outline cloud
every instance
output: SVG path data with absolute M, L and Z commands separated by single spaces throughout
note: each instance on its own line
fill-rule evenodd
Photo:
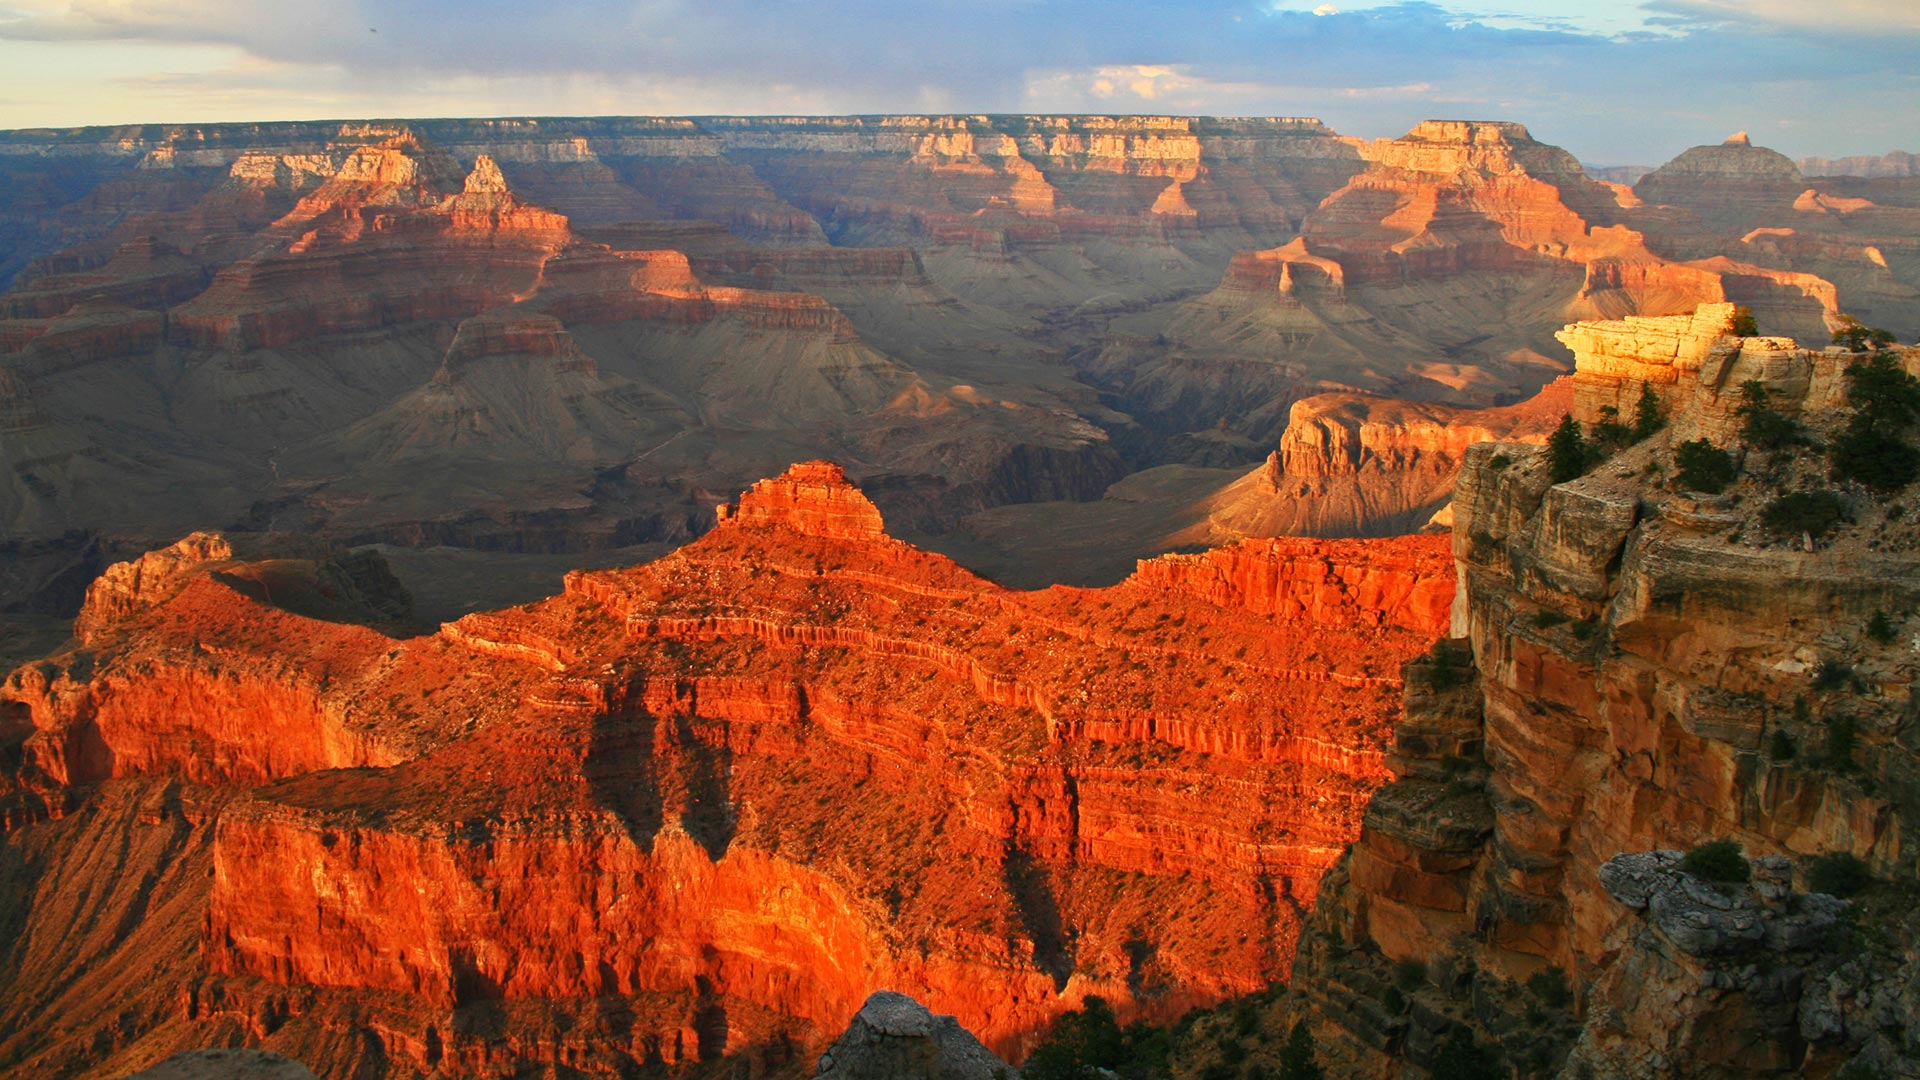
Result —
M 1647 9 L 1675 16 L 1681 23 L 1720 24 L 1732 23 L 1758 28 L 1825 31 L 1829 33 L 1920 34 L 1920 6 L 1909 0 L 1830 0 L 1816 4 L 1798 0 L 1657 0 L 1644 5 Z
M 1277 8 L 1271 0 L 840 0 L 579 0 L 542 6 L 510 0 L 0 0 L 0 124 L 292 118 L 304 116 L 637 112 L 1128 111 L 1320 115 L 1345 133 L 1393 135 L 1430 116 L 1509 117 L 1591 159 L 1650 163 L 1740 127 L 1778 131 L 1788 153 L 1866 152 L 1893 148 L 1920 129 L 1920 76 L 1910 59 L 1920 39 L 1920 11 L 1907 0 L 1656 0 L 1636 6 L 1561 0 L 1298 3 Z

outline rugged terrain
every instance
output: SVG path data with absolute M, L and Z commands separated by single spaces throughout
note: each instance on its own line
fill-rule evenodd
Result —
M 1127 1015 L 1163 1019 L 1282 979 L 1323 872 L 1356 833 L 1400 699 L 1399 665 L 1443 633 L 1454 587 L 1444 539 L 1268 540 L 1148 561 L 1114 588 L 1011 592 L 886 535 L 879 510 L 832 465 L 811 462 L 754 486 L 697 542 L 640 567 L 571 573 L 561 595 L 408 636 L 405 596 L 377 557 L 290 535 L 200 534 L 111 569 L 91 587 L 68 646 L 13 672 L 0 695 L 9 768 L 1 874 L 0 1075 L 107 1077 L 197 1046 L 248 1045 L 291 1055 L 325 1076 L 492 1076 L 534 1066 L 593 1076 L 650 1066 L 803 1072 L 876 989 L 905 990 L 1018 1060 L 1060 1012 L 1097 992 Z
M 1765 330 L 1816 340 L 1842 312 L 1911 335 L 1920 271 L 1920 195 L 1907 175 L 1815 177 L 1744 139 L 1691 151 L 1627 189 L 1588 178 L 1572 158 L 1513 123 L 1426 121 L 1398 139 L 1353 140 L 1308 119 L 898 115 L 894 117 L 541 119 L 140 127 L 0 132 L 0 545 L 0 606 L 66 616 L 99 569 L 199 528 L 281 529 L 410 548 L 423 596 L 438 596 L 483 553 L 508 581 L 552 554 L 601 563 L 699 534 L 727 494 L 802 457 L 838 460 L 917 541 L 1039 570 L 1040 579 L 1092 581 L 1083 552 L 980 515 L 1000 508 L 1096 500 L 1132 471 L 1189 470 L 1135 484 L 1151 514 L 1094 514 L 1131 554 L 1194 542 L 1164 522 L 1221 522 L 1210 538 L 1286 529 L 1377 535 L 1402 529 L 1444 496 L 1446 469 L 1424 464 L 1400 491 L 1376 492 L 1364 478 L 1328 512 L 1291 505 L 1288 484 L 1235 483 L 1288 441 L 1296 403 L 1324 394 L 1423 431 L 1453 413 L 1521 403 L 1568 367 L 1552 332 L 1571 319 L 1669 313 L 1724 299 L 1751 306 Z
M 1854 407 L 1845 371 L 1863 355 L 1729 333 L 1731 309 L 1707 305 L 1693 315 L 1577 324 L 1560 335 L 1576 355 L 1576 414 L 1591 422 L 1650 383 L 1670 410 L 1667 429 L 1572 480 L 1554 484 L 1547 450 L 1502 442 L 1471 447 L 1454 500 L 1454 551 L 1461 573 L 1451 641 L 1409 667 L 1406 709 L 1387 759 L 1396 777 L 1369 802 L 1360 839 L 1328 875 L 1291 979 L 1336 1075 L 1406 1075 L 1477 1039 L 1520 1075 L 1640 1077 L 1829 1076 L 1853 1060 L 1865 1075 L 1911 1075 L 1920 1045 L 1912 995 L 1920 952 L 1911 915 L 1916 780 L 1914 675 L 1920 670 L 1920 549 L 1909 514 L 1914 494 L 1840 485 L 1847 517 L 1833 528 L 1770 529 L 1761 512 L 1784 493 L 1827 485 L 1827 462 L 1803 443 L 1743 449 L 1745 477 L 1712 496 L 1673 480 L 1674 448 L 1694 439 L 1741 449 L 1750 384 L 1817 440 L 1831 440 Z M 1732 839 L 1751 861 L 1751 885 L 1713 885 L 1679 869 L 1682 851 Z M 1817 866 L 1836 859 L 1883 883 L 1849 905 L 1833 898 Z M 1920 349 L 1895 354 L 1908 372 L 1920 371 Z

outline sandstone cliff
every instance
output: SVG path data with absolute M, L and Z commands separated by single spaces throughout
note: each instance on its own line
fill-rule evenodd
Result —
M 877 509 L 832 465 L 816 461 L 754 486 L 698 541 L 650 565 L 569 575 L 564 594 L 521 608 L 466 616 L 430 635 L 395 639 L 367 625 L 324 550 L 244 562 L 242 540 L 202 535 L 102 577 L 73 646 L 10 677 L 4 707 L 32 722 L 21 773 L 49 820 L 16 823 L 7 851 L 109 844 L 101 792 L 123 791 L 130 836 L 156 784 L 193 793 L 189 823 L 158 815 L 202 868 L 155 897 L 196 919 L 192 944 L 159 957 L 83 942 L 91 966 L 152 973 L 142 984 L 95 990 L 131 1018 L 80 1053 L 29 1033 L 57 1028 L 64 1006 L 30 994 L 0 1002 L 19 1021 L 3 1067 L 63 1075 L 221 1039 L 288 1053 L 325 1075 L 474 1075 L 558 1063 L 590 1074 L 733 1058 L 763 1069 L 811 1059 L 878 988 L 906 989 L 1017 1059 L 1057 1013 L 1098 992 L 1130 1016 L 1164 1018 L 1283 977 L 1320 874 L 1355 833 L 1366 796 L 1386 777 L 1381 748 L 1398 699 L 1397 665 L 1440 633 L 1453 587 L 1442 538 L 1262 544 L 1152 562 L 1113 589 L 1009 592 L 886 535 Z M 9 896 L 68 888 L 106 869 L 74 861 L 58 874 L 11 863 Z M 32 950 L 11 954 L 16 986 L 69 980 Z M 39 904 L 12 915 L 30 925 L 60 909 Z
M 1454 1032 L 1494 1041 L 1522 1075 L 1716 1076 L 1827 1075 L 1856 1053 L 1875 1068 L 1907 1069 L 1913 1017 L 1858 991 L 1861 980 L 1910 978 L 1915 951 L 1900 901 L 1867 898 L 1858 925 L 1877 927 L 1879 947 L 1831 950 L 1836 923 L 1792 923 L 1833 898 L 1787 902 L 1817 856 L 1839 853 L 1891 883 L 1912 881 L 1915 759 L 1907 744 L 1914 721 L 1912 612 L 1920 609 L 1920 567 L 1900 513 L 1858 496 L 1851 525 L 1816 549 L 1767 537 L 1757 511 L 1777 490 L 1753 450 L 1738 495 L 1709 499 L 1656 484 L 1674 445 L 1696 437 L 1737 445 L 1736 386 L 1756 379 L 1813 431 L 1830 430 L 1845 413 L 1844 353 L 1726 334 L 1729 307 L 1704 307 L 1693 316 L 1572 325 L 1562 335 L 1575 352 L 1577 416 L 1655 387 L 1671 411 L 1668 431 L 1573 481 L 1551 484 L 1542 450 L 1497 442 L 1471 447 L 1454 498 L 1454 552 L 1461 568 L 1450 643 L 1409 668 L 1406 710 L 1387 758 L 1397 778 L 1370 801 L 1359 841 L 1328 877 L 1293 973 L 1334 1056 L 1358 1076 L 1433 1064 Z M 1731 837 L 1753 858 L 1759 899 L 1725 898 L 1685 882 L 1626 886 L 1609 878 L 1609 859 L 1655 849 L 1691 847 Z M 1813 459 L 1793 477 L 1825 477 L 1825 462 Z M 1404 970 L 1417 972 L 1405 990 L 1383 993 Z M 1868 634 L 1878 611 L 1898 632 Z

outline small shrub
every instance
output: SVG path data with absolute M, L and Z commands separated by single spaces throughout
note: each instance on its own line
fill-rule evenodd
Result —
M 1431 1067 L 1432 1080 L 1490 1080 L 1494 1077 L 1505 1075 L 1493 1053 L 1478 1044 L 1469 1030 L 1463 1026 L 1455 1026 L 1449 1033 Z
M 1680 444 L 1675 451 L 1678 481 L 1687 489 L 1712 494 L 1719 494 L 1737 478 L 1737 470 L 1732 456 L 1706 440 L 1692 440 Z
M 1866 327 L 1851 315 L 1842 315 L 1841 319 L 1843 326 L 1833 333 L 1833 343 L 1844 345 L 1850 350 L 1856 352 L 1865 351 L 1870 345 L 1877 350 L 1896 343 L 1897 339 L 1893 333 L 1884 329 Z
M 1763 450 L 1774 451 L 1806 440 L 1799 424 L 1772 407 L 1768 388 L 1761 380 L 1748 380 L 1741 385 L 1742 405 L 1736 410 L 1742 421 L 1741 438 L 1750 445 Z
M 1293 1026 L 1287 1040 L 1279 1054 L 1279 1080 L 1324 1080 L 1324 1072 L 1316 1059 L 1315 1041 L 1304 1020 L 1297 1020 Z
M 1394 966 L 1394 984 L 1405 993 L 1414 993 L 1427 983 L 1428 975 L 1427 964 L 1413 957 L 1398 961 Z
M 1728 332 L 1736 336 L 1745 337 L 1759 336 L 1757 322 L 1750 307 L 1740 305 L 1735 307 L 1729 322 Z
M 1388 986 L 1384 991 L 1381 997 L 1381 1003 L 1388 1013 L 1395 1015 L 1403 1014 L 1409 1005 L 1404 995 L 1397 987 Z
M 1856 481 L 1882 494 L 1900 490 L 1920 476 L 1920 450 L 1898 436 L 1879 430 L 1859 412 L 1851 418 L 1846 429 L 1830 446 L 1829 455 L 1835 474 L 1842 479 Z
M 1546 1006 L 1553 1009 L 1561 1009 L 1571 1004 L 1573 996 L 1565 971 L 1556 966 L 1532 975 L 1526 982 L 1527 989 Z
M 1808 884 L 1810 891 L 1845 898 L 1853 896 L 1872 884 L 1873 878 L 1865 863 L 1849 853 L 1835 852 L 1817 857 L 1808 869 Z
M 1569 617 L 1562 613 L 1551 609 L 1543 609 L 1532 616 L 1532 623 L 1536 628 L 1545 629 L 1560 625 L 1569 621 Z
M 1775 763 L 1792 760 L 1797 751 L 1794 741 L 1785 731 L 1777 729 L 1771 735 L 1769 743 L 1769 758 Z
M 1896 631 L 1892 621 L 1884 610 L 1876 610 L 1868 621 L 1865 630 L 1866 636 L 1876 643 L 1883 645 L 1892 643 L 1896 636 Z
M 1837 1073 L 1835 1080 L 1888 1080 L 1887 1073 L 1872 1064 L 1858 1060 L 1851 1062 Z
M 1853 767 L 1852 755 L 1857 739 L 1856 723 L 1851 715 L 1841 714 L 1830 718 L 1827 722 L 1826 764 L 1830 768 L 1840 771 L 1848 771 Z
M 1738 843 L 1730 838 L 1724 838 L 1697 846 L 1686 854 L 1681 863 L 1681 869 L 1695 877 L 1708 882 L 1730 884 L 1745 883 L 1751 879 L 1751 867 Z
M 1490 467 L 1497 470 L 1503 470 L 1509 467 L 1512 463 L 1512 458 L 1508 455 L 1504 453 L 1497 453 L 1490 459 L 1489 464 Z
M 1906 506 L 1900 503 L 1896 503 L 1889 506 L 1886 511 L 1886 517 L 1888 521 L 1897 521 L 1904 518 L 1906 511 Z
M 1635 441 L 1633 428 L 1619 420 L 1619 410 L 1613 406 L 1603 406 L 1600 411 L 1600 420 L 1594 427 L 1592 438 L 1600 451 L 1609 453 L 1625 447 Z
M 1778 537 L 1794 537 L 1804 534 L 1819 539 L 1845 518 L 1845 501 L 1835 492 L 1827 489 L 1789 493 L 1775 498 L 1762 510 L 1761 523 L 1768 533 Z
M 1832 691 L 1845 686 L 1852 674 L 1852 667 L 1838 658 L 1823 658 L 1814 671 L 1812 678 L 1813 687 L 1817 691 Z
M 1795 723 L 1803 726 L 1812 722 L 1811 706 L 1808 697 L 1804 694 L 1797 694 L 1794 699 L 1792 717 Z

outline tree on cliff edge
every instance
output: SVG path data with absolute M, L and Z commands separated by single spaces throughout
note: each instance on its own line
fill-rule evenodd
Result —
M 1579 478 L 1587 469 L 1588 453 L 1579 423 L 1569 414 L 1564 414 L 1560 424 L 1551 435 L 1547 444 L 1549 455 L 1551 481 L 1556 484 Z

